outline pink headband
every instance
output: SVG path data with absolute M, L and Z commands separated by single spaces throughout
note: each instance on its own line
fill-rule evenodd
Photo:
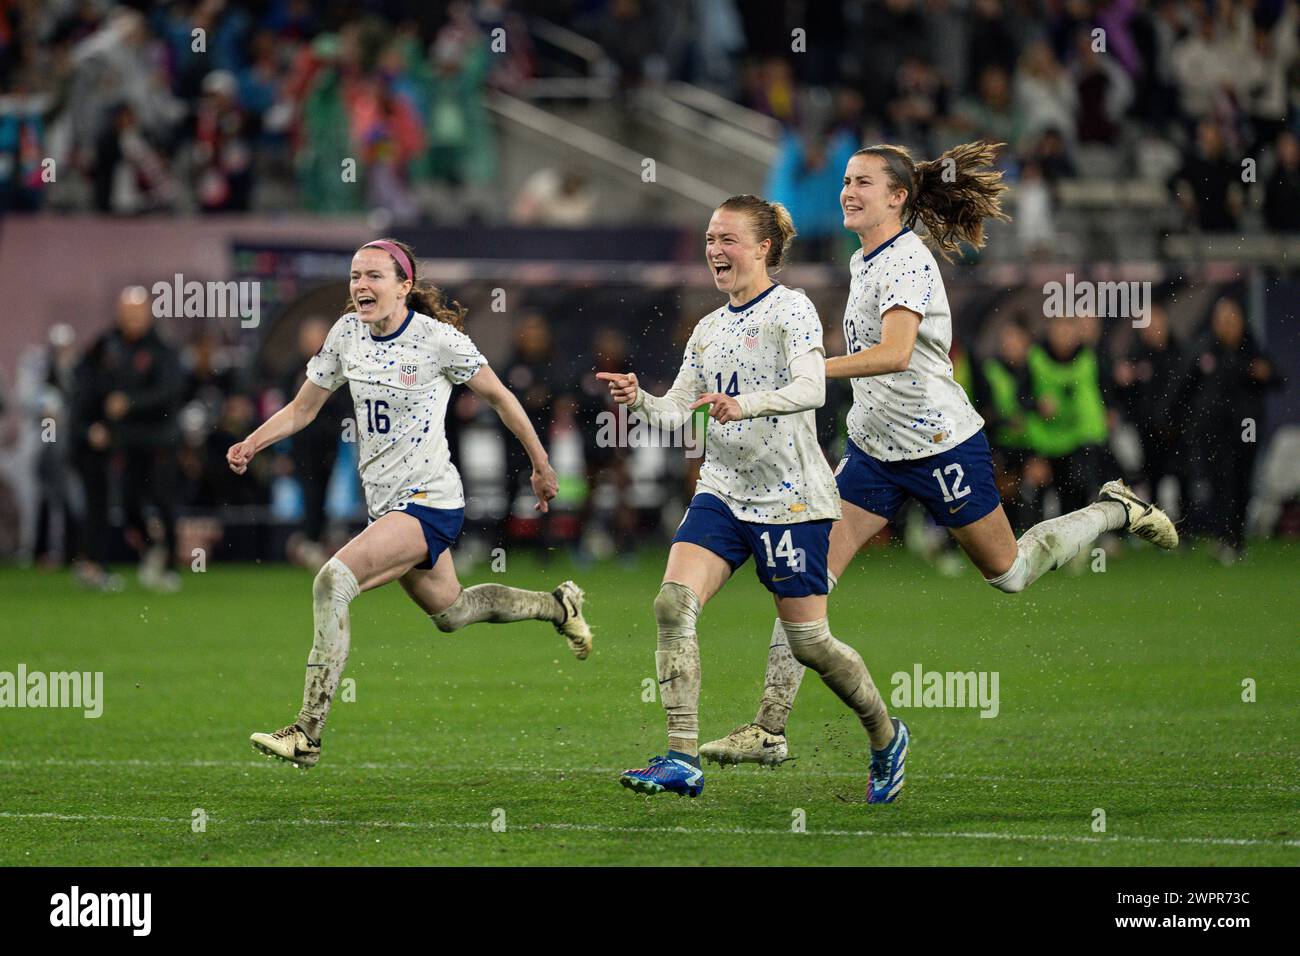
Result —
M 390 254 L 403 268 L 408 279 L 414 280 L 414 273 L 410 261 L 405 253 L 394 243 L 384 240 L 375 240 L 364 244 L 361 248 L 375 247 L 383 250 Z

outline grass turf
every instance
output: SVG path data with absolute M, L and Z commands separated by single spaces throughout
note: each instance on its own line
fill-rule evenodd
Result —
M 985 720 L 974 709 L 898 708 L 913 730 L 907 787 L 894 806 L 865 806 L 865 738 L 856 721 L 814 675 L 806 680 L 788 730 L 795 761 L 776 770 L 711 768 L 702 798 L 640 797 L 616 785 L 616 772 L 663 750 L 663 715 L 658 701 L 644 701 L 643 681 L 654 676 L 652 601 L 664 556 L 582 568 L 513 556 L 506 576 L 480 568 L 464 578 L 547 589 L 570 575 L 586 587 L 597 644 L 591 659 L 577 663 L 549 624 L 478 625 L 451 636 L 439 633 L 394 584 L 352 605 L 354 702 L 336 702 L 319 767 L 307 773 L 257 755 L 246 741 L 250 731 L 280 728 L 296 711 L 310 635 L 310 575 L 284 567 L 212 566 L 174 596 L 81 593 L 66 575 L 0 568 L 0 671 L 103 671 L 105 705 L 99 720 L 71 710 L 0 709 L 0 865 L 303 864 L 853 864 L 1300 865 L 1300 652 L 1296 640 L 1300 549 L 1268 543 L 1244 565 L 1222 569 L 1201 552 L 1130 551 L 1111 559 L 1105 573 L 1054 573 L 1014 598 L 989 589 L 973 570 L 948 580 L 898 548 L 864 554 L 830 602 L 833 631 L 859 648 L 886 695 L 895 672 L 998 671 L 1001 710 Z M 702 735 L 707 740 L 751 719 L 760 690 L 773 606 L 747 565 L 705 610 L 700 623 L 703 668 Z M 1257 682 L 1257 702 L 1242 701 L 1244 678 Z M 1105 832 L 1094 831 L 1095 809 L 1105 810 Z M 192 828 L 197 809 L 207 816 L 204 832 Z

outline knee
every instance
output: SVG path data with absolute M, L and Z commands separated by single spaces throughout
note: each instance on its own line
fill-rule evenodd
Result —
M 335 557 L 325 563 L 317 574 L 313 582 L 313 598 L 316 604 L 338 603 L 346 606 L 358 595 L 359 591 L 357 579 L 347 566 Z
M 826 622 L 823 618 L 822 621 L 794 624 L 782 621 L 782 626 L 785 631 L 790 650 L 797 661 L 804 666 L 820 671 L 830 664 L 831 648 L 831 636 Z
M 313 580 L 313 598 L 318 603 L 331 601 L 337 582 L 337 573 L 334 567 L 334 561 L 330 561 L 321 567 Z
M 663 583 L 653 603 L 654 614 L 661 636 L 666 632 L 671 635 L 694 631 L 699 609 L 699 600 L 691 589 L 679 583 L 670 581 Z

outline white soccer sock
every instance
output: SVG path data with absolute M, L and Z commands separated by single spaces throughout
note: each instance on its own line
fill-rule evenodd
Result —
M 539 620 L 553 622 L 562 622 L 565 612 L 563 607 L 552 593 L 519 589 L 500 584 L 486 583 L 463 589 L 454 602 L 442 611 L 429 616 L 440 630 L 448 633 L 477 622 L 505 623 L 526 620 Z
M 335 557 L 327 562 L 316 576 L 313 587 L 313 609 L 315 637 L 307 666 L 302 708 L 296 723 L 313 739 L 319 740 L 348 657 L 350 646 L 349 604 L 359 595 L 359 585 L 352 571 Z
M 1122 528 L 1126 522 L 1125 508 L 1117 502 L 1104 501 L 1094 503 L 1076 511 L 1034 525 L 1017 542 L 1017 556 L 1011 568 L 1000 576 L 987 580 L 989 584 L 1007 593 L 1017 593 L 1028 587 L 1047 571 L 1057 569 L 1072 560 L 1084 547 L 1106 531 Z
M 754 723 L 774 734 L 784 734 L 790 713 L 804 675 L 805 667 L 797 661 L 790 649 L 787 636 L 779 617 L 775 620 L 768 656 L 763 696 Z M 838 578 L 828 570 L 828 593 L 833 592 Z

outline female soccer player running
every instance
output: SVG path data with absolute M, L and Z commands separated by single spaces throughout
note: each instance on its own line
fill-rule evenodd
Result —
M 1125 529 L 1166 550 L 1177 546 L 1177 532 L 1165 513 L 1135 496 L 1121 480 L 1106 483 L 1094 504 L 1033 526 L 1017 541 L 1001 506 L 982 420 L 954 378 L 949 356 L 952 317 L 935 257 L 911 228 L 918 218 L 945 259 L 965 242 L 978 249 L 984 242 L 984 219 L 1007 219 L 1001 208 L 1001 174 L 986 168 L 998 147 L 976 142 L 954 148 L 935 161 L 917 163 L 900 146 L 880 145 L 861 149 L 849 160 L 840 197 L 844 226 L 858 235 L 861 245 L 850 262 L 851 285 L 843 325 L 849 354 L 826 360 L 827 377 L 852 379 L 854 402 L 848 417 L 848 451 L 835 473 L 843 512 L 830 537 L 829 568 L 832 588 L 859 549 L 888 523 L 907 495 L 920 500 L 938 524 L 946 527 L 991 586 L 1007 593 L 1021 592 L 1046 571 L 1062 566 L 1104 531 Z M 754 722 L 702 747 L 704 757 L 722 763 L 778 763 L 788 755 L 783 731 L 804 671 L 778 619 L 770 646 L 765 692 Z M 902 783 L 901 775 L 888 782 L 872 778 L 871 802 L 890 802 Z
M 451 462 L 443 424 L 452 386 L 463 383 L 490 404 L 527 451 L 533 467 L 531 482 L 541 512 L 557 491 L 557 480 L 544 449 L 519 402 L 500 381 L 463 329 L 464 310 L 429 282 L 419 280 L 411 247 L 387 238 L 366 243 L 353 257 L 350 276 L 351 310 L 334 324 L 321 351 L 308 362 L 306 381 L 293 401 L 227 452 L 228 464 L 241 475 L 258 451 L 300 431 L 312 421 L 332 391 L 347 381 L 354 399 L 360 442 L 358 461 L 371 523 L 322 567 L 313 584 L 314 641 L 307 666 L 302 707 L 294 723 L 276 732 L 251 735 L 255 748 L 307 769 L 318 763 L 322 733 L 350 648 L 349 605 L 360 593 L 397 580 L 440 630 L 449 633 L 474 622 L 551 621 L 580 660 L 589 654 L 592 638 L 582 614 L 583 592 L 569 580 L 549 593 L 522 590 L 495 583 L 461 589 L 449 549 L 463 523 L 464 499 L 459 473 Z
M 817 671 L 830 688 L 855 711 L 870 736 L 874 760 L 902 768 L 907 730 L 891 720 L 859 654 L 830 635 L 826 614 L 827 552 L 831 523 L 841 514 L 833 476 L 817 442 L 814 410 L 823 403 L 825 387 L 822 329 L 814 307 L 804 294 L 777 284 L 768 274 L 781 266 L 795 229 L 783 206 L 750 195 L 728 198 L 713 214 L 706 235 L 706 257 L 718 289 L 728 294 L 729 302 L 700 321 L 688 341 L 682 366 L 672 387 L 662 399 L 640 390 L 635 374 L 600 373 L 617 401 L 644 415 L 653 427 L 674 428 L 687 423 L 694 409 L 707 404 L 713 420 L 694 496 L 673 541 L 661 589 L 653 602 L 657 629 L 656 669 L 668 727 L 668 756 L 652 758 L 647 768 L 623 772 L 621 784 L 648 795 L 667 791 L 695 797 L 704 789 L 698 749 L 698 706 L 701 678 L 696 621 L 702 607 L 752 554 L 760 581 L 771 591 L 794 658 Z

